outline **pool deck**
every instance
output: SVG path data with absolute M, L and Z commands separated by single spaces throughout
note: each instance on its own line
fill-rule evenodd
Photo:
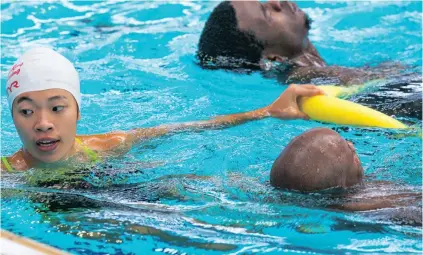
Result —
M 3 255 L 46 255 L 44 254 L 51 255 L 69 255 L 69 253 L 64 252 L 50 246 L 40 243 L 36 241 L 12 234 L 12 233 L 4 230 L 0 230 L 0 254 Z

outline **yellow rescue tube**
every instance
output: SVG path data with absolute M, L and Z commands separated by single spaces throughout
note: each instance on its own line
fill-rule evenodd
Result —
M 324 89 L 328 95 L 301 98 L 299 104 L 301 110 L 308 115 L 311 119 L 324 122 L 345 125 L 370 127 L 393 128 L 399 129 L 403 128 L 407 128 L 407 126 L 395 119 L 389 116 L 377 111 L 359 104 L 349 101 L 334 97 L 332 93 L 329 93 Z

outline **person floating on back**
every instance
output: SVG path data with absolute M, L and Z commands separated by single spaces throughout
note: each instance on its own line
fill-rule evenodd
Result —
M 361 84 L 367 81 L 384 77 L 403 71 L 404 67 L 395 63 L 388 65 L 384 64 L 374 68 L 349 68 L 338 66 L 329 66 L 320 55 L 308 36 L 312 21 L 306 13 L 298 7 L 296 3 L 289 1 L 270 1 L 266 2 L 252 1 L 223 1 L 216 6 L 208 18 L 202 31 L 198 44 L 197 56 L 200 66 L 207 69 L 222 69 L 246 72 L 261 70 L 266 72 L 277 67 L 276 75 L 279 81 L 286 84 L 293 83 L 313 83 L 315 79 L 325 83 L 345 85 Z

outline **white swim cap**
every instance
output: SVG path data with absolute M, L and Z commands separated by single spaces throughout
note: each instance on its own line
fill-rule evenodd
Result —
M 25 92 L 38 91 L 50 89 L 64 89 L 71 93 L 75 99 L 80 110 L 81 105 L 80 84 L 78 73 L 71 62 L 59 53 L 49 48 L 39 47 L 28 51 L 17 60 L 11 69 L 8 74 L 6 89 L 10 109 L 12 109 L 13 102 L 16 97 Z

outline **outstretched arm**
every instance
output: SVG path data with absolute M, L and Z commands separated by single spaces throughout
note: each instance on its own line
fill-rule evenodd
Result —
M 308 97 L 323 94 L 325 93 L 314 85 L 290 85 L 273 103 L 265 107 L 251 111 L 242 113 L 218 116 L 210 120 L 203 121 L 189 122 L 177 124 L 163 125 L 150 128 L 140 128 L 132 130 L 128 132 L 129 137 L 128 141 L 136 143 L 141 140 L 152 138 L 179 132 L 194 131 L 201 131 L 205 130 L 226 128 L 242 124 L 250 121 L 262 119 L 268 117 L 272 117 L 285 120 L 292 119 L 308 119 L 307 115 L 300 111 L 298 105 L 297 101 L 299 97 L 304 96 Z
M 86 136 L 80 136 L 90 148 L 109 156 L 113 155 L 117 156 L 123 154 L 129 150 L 131 146 L 144 140 L 182 132 L 196 132 L 213 129 L 221 129 L 242 124 L 250 121 L 262 119 L 268 117 L 272 117 L 286 120 L 299 118 L 308 119 L 307 115 L 300 111 L 297 101 L 299 97 L 306 96 L 306 97 L 324 94 L 324 92 L 314 85 L 290 85 L 273 103 L 265 107 L 248 112 L 226 115 L 218 116 L 212 119 L 203 121 L 188 122 L 176 124 L 161 125 L 156 127 L 144 128 L 139 128 L 124 132 L 113 132 L 105 134 L 90 135 Z

